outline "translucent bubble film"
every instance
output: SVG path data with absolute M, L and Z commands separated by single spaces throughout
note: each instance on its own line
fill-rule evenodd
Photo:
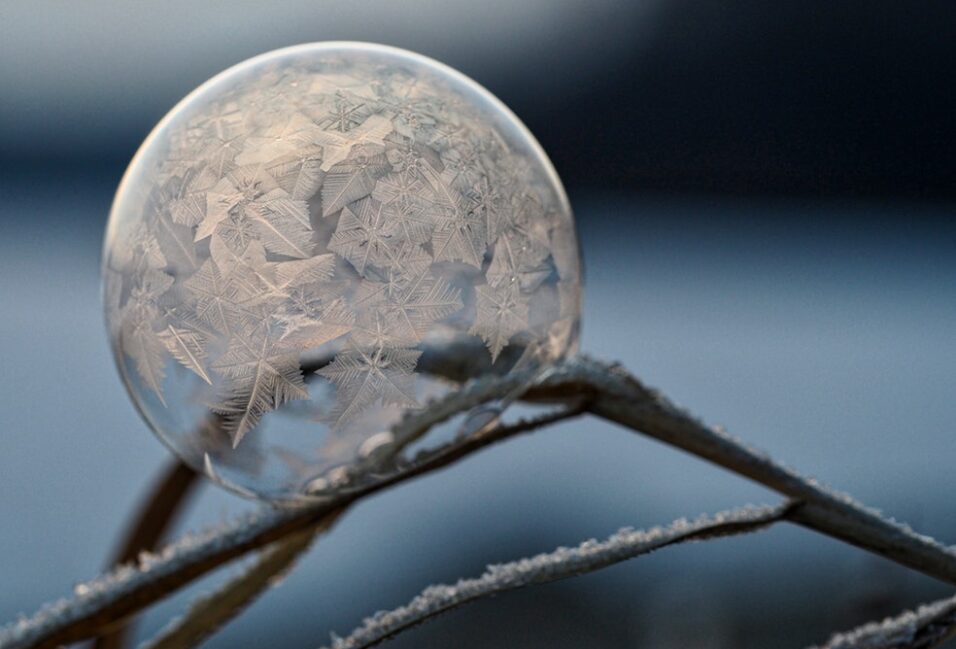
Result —
M 260 56 L 220 74 L 183 100 L 154 130 L 131 163 L 115 199 L 106 236 L 103 271 L 106 317 L 119 369 L 135 403 L 153 430 L 186 462 L 234 491 L 276 501 L 297 501 L 328 488 L 335 471 L 391 443 L 390 429 L 402 416 L 474 378 L 545 367 L 576 349 L 580 308 L 580 261 L 571 211 L 555 171 L 530 134 L 504 106 L 476 84 L 445 66 L 411 53 L 375 45 L 330 43 L 294 47 Z

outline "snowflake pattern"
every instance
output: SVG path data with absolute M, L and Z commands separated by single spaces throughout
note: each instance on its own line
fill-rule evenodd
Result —
M 269 65 L 220 89 L 218 97 L 168 125 L 161 154 L 150 157 L 147 185 L 127 222 L 107 246 L 108 316 L 120 350 L 138 380 L 165 408 L 164 381 L 177 364 L 197 377 L 205 390 L 202 400 L 236 446 L 272 412 L 290 401 L 310 399 L 308 379 L 325 382 L 336 397 L 326 416 L 333 431 L 343 431 L 371 407 L 417 408 L 422 395 L 416 391 L 417 366 L 431 335 L 440 330 L 482 341 L 493 364 L 508 345 L 529 346 L 537 339 L 555 350 L 576 324 L 578 269 L 566 243 L 574 238 L 569 212 L 531 151 L 510 146 L 492 119 L 439 74 L 414 67 L 339 54 Z M 304 355 L 319 349 L 327 351 L 325 365 L 304 373 Z M 539 317 L 540 303 L 562 301 L 554 314 Z

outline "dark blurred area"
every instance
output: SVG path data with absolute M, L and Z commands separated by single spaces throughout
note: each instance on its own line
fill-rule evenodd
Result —
M 401 46 L 438 58 L 475 78 L 510 105 L 538 137 L 572 190 L 903 198 L 949 200 L 956 196 L 953 150 L 956 103 L 956 5 L 948 1 L 903 3 L 885 1 L 797 2 L 655 0 L 620 2 L 528 1 L 524 2 L 444 3 L 420 0 L 411 2 L 221 4 L 177 2 L 145 5 L 102 1 L 69 8 L 56 2 L 8 3 L 0 10 L 0 164 L 5 174 L 65 168 L 121 170 L 151 127 L 177 100 L 214 73 L 256 53 L 295 43 L 332 39 L 370 40 Z
M 130 157 L 158 119 L 197 84 L 234 63 L 276 47 L 318 40 L 372 40 L 421 52 L 466 72 L 506 102 L 539 138 L 563 178 L 576 213 L 587 273 L 582 350 L 621 363 L 686 406 L 793 465 L 946 542 L 956 540 L 952 501 L 956 452 L 956 182 L 956 3 L 699 1 L 589 2 L 542 0 L 217 3 L 40 0 L 0 4 L 0 396 L 0 580 L 0 623 L 68 593 L 73 583 L 95 576 L 149 480 L 169 455 L 130 406 L 107 347 L 99 300 L 99 249 L 112 195 Z M 285 582 L 208 643 L 214 647 L 316 647 L 376 610 L 398 606 L 428 584 L 479 574 L 484 565 L 608 535 L 622 525 L 640 527 L 750 502 L 776 502 L 775 494 L 667 448 L 589 418 L 503 445 L 448 470 L 363 502 L 320 542 Z M 671 549 L 587 577 L 511 594 L 456 611 L 395 641 L 394 647 L 623 647 L 699 649 L 805 646 L 829 634 L 950 592 L 934 581 L 791 525 L 757 535 Z M 197 528 L 253 506 L 209 486 L 179 529 Z M 223 574 L 170 599 L 145 617 L 139 636 L 151 635 Z

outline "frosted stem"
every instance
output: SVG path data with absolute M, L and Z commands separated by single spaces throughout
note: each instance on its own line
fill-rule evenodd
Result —
M 789 518 L 798 524 L 852 544 L 949 583 L 956 584 L 956 552 L 927 536 L 917 534 L 907 526 L 885 517 L 875 510 L 864 506 L 848 495 L 834 490 L 783 465 L 722 430 L 706 425 L 656 391 L 646 387 L 635 378 L 618 367 L 611 367 L 582 358 L 556 371 L 550 397 L 558 389 L 588 398 L 587 409 L 593 414 L 618 423 L 636 432 L 652 437 L 754 480 L 785 496 L 803 503 Z
M 173 460 L 168 464 L 154 488 L 138 510 L 125 535 L 125 539 L 119 546 L 114 560 L 110 562 L 109 567 L 121 565 L 135 560 L 141 551 L 154 551 L 159 545 L 167 530 L 171 526 L 201 482 L 201 476 L 178 460 Z M 90 649 L 121 649 L 127 645 L 126 640 L 132 631 L 133 622 L 131 619 L 127 624 L 118 626 L 98 637 Z
M 948 598 L 920 606 L 914 611 L 906 611 L 897 616 L 878 622 L 870 622 L 851 631 L 835 634 L 823 645 L 816 646 L 810 649 L 929 649 L 939 646 L 956 635 L 956 595 Z
M 814 530 L 853 544 L 947 582 L 956 585 L 956 553 L 928 537 L 920 535 L 843 495 L 795 472 L 722 431 L 705 425 L 619 368 L 578 357 L 563 363 L 523 396 L 530 401 L 564 404 L 570 417 L 583 408 L 596 415 L 686 451 L 760 483 L 800 503 L 786 514 L 788 519 Z M 173 543 L 157 555 L 145 554 L 137 565 L 123 566 L 89 583 L 78 586 L 74 596 L 46 606 L 31 617 L 21 619 L 0 630 L 0 649 L 51 647 L 93 636 L 230 560 L 267 545 L 318 522 L 329 513 L 370 494 L 447 465 L 488 445 L 487 434 L 493 442 L 530 428 L 493 428 L 478 437 L 463 437 L 427 461 L 398 465 L 395 472 L 329 495 L 305 508 L 263 511 L 197 536 L 187 536 Z M 469 385 L 399 424 L 398 433 L 417 434 L 417 426 L 430 426 L 473 407 L 502 397 L 515 387 L 508 382 L 486 379 Z
M 253 565 L 209 594 L 202 596 L 192 603 L 183 616 L 170 622 L 156 637 L 141 645 L 139 649 L 185 649 L 196 646 L 240 613 L 268 588 L 273 585 L 292 569 L 301 555 L 308 550 L 317 536 L 330 527 L 337 519 L 340 513 L 332 513 L 315 526 L 293 533 L 263 550 Z
M 480 577 L 460 580 L 454 584 L 429 586 L 408 603 L 390 611 L 379 612 L 364 620 L 361 626 L 344 638 L 334 638 L 329 649 L 365 649 L 451 609 L 479 599 L 526 586 L 551 582 L 595 571 L 667 546 L 685 542 L 753 532 L 783 519 L 789 504 L 775 507 L 745 507 L 692 520 L 680 519 L 664 527 L 656 527 L 646 530 L 621 529 L 604 541 L 588 540 L 573 548 L 560 547 L 551 552 L 502 564 L 490 565 Z

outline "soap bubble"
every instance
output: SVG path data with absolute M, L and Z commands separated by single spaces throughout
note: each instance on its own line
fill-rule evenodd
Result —
M 367 44 L 329 43 L 300 46 L 264 54 L 221 73 L 188 96 L 161 121 L 136 154 L 117 192 L 107 229 L 103 265 L 106 318 L 117 363 L 132 399 L 153 430 L 186 463 L 236 492 L 280 502 L 302 501 L 334 483 L 331 476 L 393 441 L 390 431 L 403 415 L 477 377 L 543 369 L 576 350 L 582 277 L 571 209 L 550 162 L 528 131 L 498 100 L 466 77 L 434 61 L 401 50 Z

